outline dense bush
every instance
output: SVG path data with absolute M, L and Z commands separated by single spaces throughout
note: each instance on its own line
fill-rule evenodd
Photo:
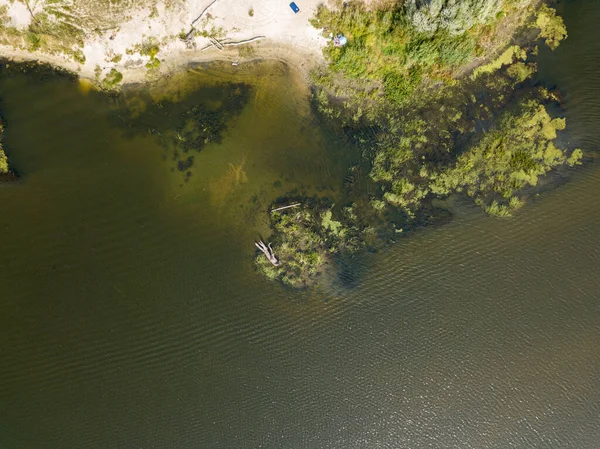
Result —
M 477 24 L 486 23 L 500 12 L 502 5 L 502 0 L 408 0 L 405 7 L 408 20 L 417 31 L 429 34 L 433 34 L 441 30 L 445 31 L 452 35 L 459 35 L 470 29 Z
M 389 10 L 367 10 L 362 2 L 352 2 L 343 7 L 339 5 L 333 10 L 321 5 L 313 21 L 314 26 L 325 29 L 336 34 L 342 33 L 349 39 L 345 47 L 329 46 L 324 50 L 332 71 L 341 73 L 359 83 L 364 82 L 378 83 L 383 86 L 383 91 L 387 98 L 397 103 L 403 102 L 414 90 L 425 76 L 442 79 L 449 76 L 451 69 L 469 61 L 476 52 L 476 40 L 468 33 L 456 33 L 442 27 L 431 32 L 416 28 L 407 17 L 406 11 L 399 5 Z
M 270 239 L 272 249 L 279 262 L 278 266 L 273 265 L 262 252 L 257 252 L 255 263 L 259 271 L 269 278 L 278 280 L 287 285 L 294 287 L 304 287 L 312 285 L 327 266 L 332 264 L 332 255 L 352 253 L 364 246 L 372 246 L 376 240 L 374 228 L 360 221 L 355 213 L 354 206 L 348 207 L 334 213 L 333 207 L 308 201 L 303 206 L 270 213 L 270 221 L 272 232 Z

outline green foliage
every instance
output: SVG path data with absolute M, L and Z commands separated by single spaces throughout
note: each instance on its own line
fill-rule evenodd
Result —
M 532 76 L 535 72 L 536 68 L 534 64 L 526 64 L 522 62 L 517 62 L 508 67 L 507 71 L 507 75 L 514 79 L 515 83 L 521 83 Z
M 527 56 L 526 51 L 522 49 L 517 45 L 513 45 L 506 50 L 495 60 L 488 64 L 480 66 L 473 71 L 472 78 L 475 79 L 480 75 L 486 73 L 492 73 L 498 70 L 504 66 L 510 65 L 517 59 L 525 60 Z M 520 78 L 517 73 L 516 77 Z M 524 79 L 528 77 L 522 78 Z
M 447 79 L 451 70 L 470 60 L 475 53 L 476 42 L 472 36 L 466 33 L 451 34 L 444 26 L 432 33 L 419 31 L 407 21 L 405 10 L 399 7 L 389 10 L 367 10 L 362 2 L 352 2 L 343 7 L 339 4 L 334 11 L 321 4 L 311 24 L 319 28 L 326 28 L 335 34 L 342 33 L 347 37 L 348 43 L 343 47 L 336 47 L 331 44 L 323 50 L 333 72 L 338 72 L 360 84 L 372 83 L 382 85 L 386 98 L 399 105 L 408 98 L 424 77 L 439 79 Z
M 546 44 L 553 50 L 555 50 L 563 39 L 567 38 L 568 34 L 562 18 L 556 14 L 556 10 L 547 6 L 545 3 L 539 9 L 536 21 L 535 26 L 540 29 L 540 37 L 544 39 Z
M 332 254 L 355 251 L 362 245 L 358 237 L 370 232 L 364 227 L 361 232 L 355 225 L 356 218 L 352 214 L 352 208 L 347 208 L 342 216 L 336 218 L 332 209 L 318 205 L 313 207 L 307 206 L 271 213 L 270 218 L 273 233 L 271 237 L 272 248 L 279 261 L 279 265 L 274 267 L 262 252 L 257 252 L 256 263 L 259 270 L 270 279 L 277 279 L 286 285 L 294 287 L 305 287 L 314 284 L 319 276 L 325 269 L 326 265 L 330 263 Z
M 575 149 L 567 159 L 567 164 L 571 167 L 582 164 L 581 160 L 583 157 L 583 153 L 581 149 Z
M 284 284 L 296 287 L 302 287 L 310 285 L 316 280 L 316 276 L 321 273 L 328 256 L 329 251 L 323 235 L 321 235 L 317 216 L 312 210 L 303 209 L 280 214 L 278 213 L 271 213 L 271 224 L 274 233 L 272 241 L 272 247 L 280 265 L 275 268 L 260 251 L 257 255 L 256 260 L 257 266 L 268 278 L 281 280 Z
M 153 58 L 147 63 L 146 63 L 145 67 L 150 70 L 154 70 L 159 68 L 161 63 L 161 61 L 157 58 Z
M 81 64 L 85 64 L 86 60 L 86 58 L 84 54 L 81 50 L 77 50 L 73 52 L 73 59 L 77 62 Z
M 151 61 L 155 59 L 156 55 L 160 52 L 160 47 L 158 42 L 155 38 L 151 37 L 144 41 L 141 46 L 140 54 L 144 56 L 148 56 Z
M 337 237 L 344 237 L 345 231 L 341 222 L 333 219 L 332 216 L 333 215 L 331 210 L 327 210 L 321 214 L 321 225 L 326 231 L 331 232 L 331 234 Z
M 115 88 L 123 79 L 123 75 L 113 67 L 108 74 L 107 74 L 102 82 L 102 87 L 107 90 Z
M 502 0 L 432 0 L 428 1 L 412 0 L 406 0 L 406 14 L 408 20 L 417 31 L 430 34 L 443 30 L 451 35 L 460 35 L 478 24 L 485 23 L 494 18 L 501 10 Z
M 458 192 L 464 192 L 491 215 L 506 216 L 524 204 L 516 195 L 524 188 L 537 185 L 539 178 L 558 165 L 577 165 L 582 157 L 581 150 L 575 150 L 569 156 L 567 151 L 556 147 L 557 130 L 564 129 L 566 124 L 563 118 L 551 118 L 544 104 L 555 99 L 548 91 L 536 87 L 532 81 L 522 87 L 518 95 L 514 88 L 515 82 L 524 82 L 533 72 L 534 68 L 519 61 L 496 72 L 483 71 L 476 79 L 466 80 L 456 87 L 443 89 L 413 99 L 412 103 L 390 119 L 390 124 L 372 153 L 371 179 L 383 185 L 383 200 L 402 211 L 408 219 L 413 219 L 432 197 L 442 197 Z M 375 202 L 379 210 L 383 206 Z
M 9 168 L 8 161 L 7 157 L 3 150 L 1 142 L 2 138 L 2 135 L 4 131 L 4 126 L 2 122 L 0 122 L 0 174 L 5 174 L 9 172 Z
M 41 48 L 41 36 L 38 34 L 31 31 L 28 31 L 25 35 L 26 40 L 27 42 L 27 46 L 30 51 L 35 51 Z
M 3 149 L 0 148 L 0 174 L 4 174 L 8 173 L 9 170 L 8 161 Z
M 155 37 L 150 37 L 142 43 L 140 50 L 140 55 L 147 56 L 151 59 L 144 66 L 150 71 L 156 70 L 160 67 L 161 61 L 155 56 L 160 52 L 160 47 L 158 42 Z
M 52 53 L 57 51 L 72 55 L 76 52 L 73 48 L 83 47 L 85 32 L 66 15 L 57 10 L 50 9 L 48 13 L 42 12 L 35 15 L 25 36 L 30 50 L 41 50 Z M 77 54 L 79 58 L 83 54 Z

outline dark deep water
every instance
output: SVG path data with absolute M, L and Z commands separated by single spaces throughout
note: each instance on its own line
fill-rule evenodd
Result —
M 41 82 L 19 75 L 0 80 L 0 97 L 8 126 L 4 143 L 23 180 L 14 186 L 0 186 L 0 449 L 27 448 L 476 448 L 597 448 L 600 440 L 600 237 L 600 170 L 593 160 L 570 174 L 570 180 L 530 202 L 513 221 L 497 220 L 458 202 L 452 223 L 420 232 L 382 252 L 362 257 L 358 286 L 346 290 L 327 285 L 308 292 L 292 292 L 258 278 L 251 267 L 252 241 L 267 226 L 259 213 L 269 201 L 293 188 L 335 198 L 348 165 L 356 162 L 311 117 L 302 85 L 280 65 L 268 65 L 224 75 L 218 71 L 190 71 L 183 82 L 170 80 L 167 89 L 147 95 L 173 97 L 202 86 L 210 91 L 206 105 L 216 110 L 232 106 L 213 89 L 218 80 L 251 84 L 245 107 L 231 114 L 219 144 L 208 143 L 194 158 L 191 177 L 178 170 L 172 147 L 165 151 L 155 133 L 125 131 L 116 124 L 114 104 L 78 90 L 77 83 L 55 78 Z M 569 1 L 559 4 L 571 36 L 556 52 L 540 52 L 540 78 L 562 90 L 568 124 L 564 138 L 594 158 L 600 148 L 600 73 L 600 2 Z M 149 105 L 132 96 L 130 110 L 148 110 Z M 162 111 L 142 123 L 160 127 Z

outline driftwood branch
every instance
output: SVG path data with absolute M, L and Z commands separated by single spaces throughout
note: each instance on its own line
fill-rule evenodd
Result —
M 234 42 L 229 42 L 222 45 L 224 46 L 234 46 L 241 45 L 259 40 L 264 39 L 267 37 L 265 36 L 257 36 L 246 40 Z
M 225 44 L 220 43 L 217 39 L 213 38 L 209 38 L 209 40 L 219 51 L 223 51 L 223 45 Z
M 39 20 L 37 18 L 34 14 L 31 8 L 28 0 L 25 0 L 25 4 L 31 16 L 33 21 L 37 24 L 39 24 Z
M 266 38 L 266 36 L 257 36 L 250 39 L 234 42 L 226 42 L 228 43 L 219 42 L 219 44 L 223 47 L 232 46 L 236 46 L 241 45 L 259 40 Z M 211 45 L 202 48 L 200 51 L 204 51 L 209 49 L 213 47 L 217 47 L 211 40 Z
M 290 205 L 281 207 L 274 209 L 271 210 L 271 213 L 278 211 L 284 210 L 290 208 L 296 207 L 301 205 L 301 203 L 295 203 Z
M 213 0 L 209 5 L 205 7 L 205 8 L 196 19 L 193 20 L 191 24 L 192 26 L 193 27 L 202 17 L 205 13 L 217 0 Z
M 192 39 L 191 38 L 195 30 L 195 25 L 202 17 L 205 13 L 217 0 L 213 0 L 200 14 L 197 18 L 192 21 L 190 30 L 187 34 L 186 36 L 186 40 Z
M 268 246 L 264 244 L 264 243 L 261 239 L 259 242 L 255 242 L 255 246 L 262 252 L 263 252 L 269 261 L 271 263 L 275 266 L 279 266 L 279 261 L 275 255 L 270 243 L 269 242 Z

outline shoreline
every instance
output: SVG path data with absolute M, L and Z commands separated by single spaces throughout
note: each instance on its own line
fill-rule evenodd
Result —
M 240 63 L 261 59 L 280 60 L 293 67 L 306 79 L 310 70 L 325 62 L 322 52 L 328 41 L 310 22 L 322 0 L 304 0 L 299 4 L 302 10 L 296 14 L 283 0 L 255 0 L 252 6 L 241 4 L 235 0 L 214 0 L 207 5 L 206 0 L 193 0 L 182 4 L 180 9 L 169 8 L 164 0 L 155 0 L 152 7 L 127 8 L 113 18 L 104 11 L 92 8 L 86 13 L 103 19 L 107 26 L 97 33 L 97 24 L 84 22 L 73 30 L 77 36 L 63 36 L 57 40 L 53 36 L 39 34 L 35 45 L 28 40 L 34 14 L 54 14 L 51 3 L 41 2 L 31 14 L 19 4 L 10 6 L 4 18 L 6 26 L 12 26 L 11 39 L 6 38 L 0 45 L 0 57 L 16 61 L 37 61 L 70 71 L 80 77 L 101 83 L 109 77 L 109 86 L 144 83 L 176 71 L 189 64 L 216 61 L 228 61 Z
M 208 51 L 192 50 L 175 51 L 162 56 L 160 68 L 150 73 L 146 66 L 136 67 L 126 67 L 126 64 L 120 65 L 113 65 L 102 69 L 107 70 L 114 68 L 123 75 L 123 80 L 119 87 L 131 84 L 146 84 L 184 69 L 190 64 L 220 62 L 230 62 L 234 65 L 260 61 L 279 61 L 291 67 L 309 84 L 309 72 L 326 62 L 322 54 L 315 54 L 287 44 L 266 40 L 260 42 L 253 47 L 255 52 L 251 57 L 240 57 L 236 49 L 226 49 L 218 52 L 215 48 Z M 20 63 L 27 62 L 46 64 L 59 69 L 67 70 L 81 79 L 86 79 L 95 83 L 99 81 L 94 70 L 70 60 L 62 55 L 55 55 L 39 52 L 32 52 L 0 45 L 0 58 L 8 62 Z

